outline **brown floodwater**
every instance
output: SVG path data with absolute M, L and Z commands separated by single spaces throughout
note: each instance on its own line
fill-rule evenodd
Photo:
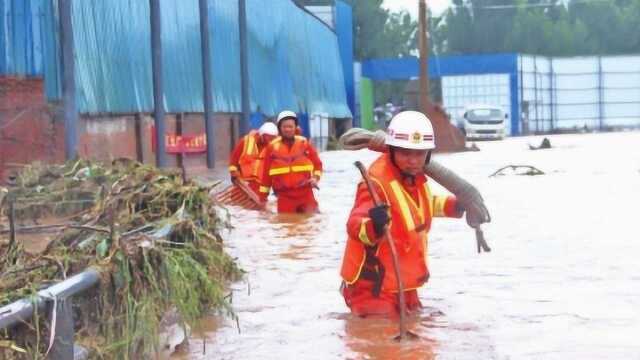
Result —
M 640 248 L 637 230 L 640 196 L 640 132 L 613 134 L 550 136 L 554 149 L 531 152 L 526 145 L 539 143 L 541 138 L 519 138 L 479 143 L 481 152 L 441 155 L 435 158 L 479 187 L 492 213 L 493 221 L 484 228 L 492 253 L 476 254 L 474 233 L 462 220 L 436 219 L 430 234 L 430 282 L 418 292 L 425 309 L 408 319 L 409 328 L 419 339 L 399 343 L 393 339 L 398 333 L 397 319 L 361 318 L 351 316 L 339 292 L 339 268 L 345 241 L 345 221 L 351 208 L 359 175 L 352 163 L 356 160 L 371 162 L 377 155 L 367 151 L 322 153 L 326 169 L 318 195 L 321 213 L 309 216 L 275 214 L 273 207 L 267 213 L 230 208 L 234 228 L 226 238 L 227 249 L 247 272 L 244 280 L 229 285 L 237 321 L 217 314 L 204 319 L 193 332 L 189 343 L 171 357 L 180 359 L 640 359 L 640 344 L 635 338 L 640 331 L 640 268 L 637 258 Z M 487 177 L 499 168 L 511 164 L 530 164 L 544 171 L 546 175 Z

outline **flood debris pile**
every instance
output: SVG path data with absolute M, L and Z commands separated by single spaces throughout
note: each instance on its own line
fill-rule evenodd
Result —
M 101 281 L 98 289 L 74 297 L 76 341 L 90 349 L 91 358 L 141 358 L 157 352 L 160 321 L 167 311 L 177 311 L 184 322 L 190 324 L 214 308 L 233 317 L 223 285 L 242 274 L 233 259 L 223 252 L 221 232 L 230 227 L 226 211 L 214 205 L 208 194 L 210 190 L 185 180 L 177 173 L 167 172 L 132 161 L 120 160 L 106 166 L 82 160 L 61 165 L 51 166 L 33 165 L 25 168 L 18 177 L 16 185 L 5 191 L 0 210 L 0 307 L 30 295 L 37 291 L 92 266 L 100 270 Z M 47 322 L 35 320 L 32 324 L 0 332 L 0 358 L 42 357 L 49 341 L 40 331 Z M 14 237 L 7 220 L 13 198 Z M 25 249 L 28 242 L 39 244 L 38 250 Z M 28 355 L 21 355 L 10 347 L 27 350 Z

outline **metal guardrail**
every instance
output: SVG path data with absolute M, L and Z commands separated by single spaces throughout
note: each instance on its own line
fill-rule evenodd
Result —
M 52 325 L 52 331 L 54 335 L 53 342 L 49 351 L 48 359 L 56 360 L 61 359 L 73 359 L 77 356 L 74 352 L 74 327 L 71 297 L 88 290 L 100 282 L 100 272 L 96 269 L 90 268 L 46 289 L 39 291 L 33 299 L 23 299 L 0 308 L 0 330 L 10 328 L 25 322 L 32 318 L 35 311 L 46 311 L 49 320 Z

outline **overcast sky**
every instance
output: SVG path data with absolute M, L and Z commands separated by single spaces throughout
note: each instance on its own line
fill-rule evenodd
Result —
M 418 16 L 418 6 L 419 0 L 384 0 L 383 7 L 395 12 L 397 12 L 401 10 L 405 10 L 411 14 L 411 16 L 417 20 Z M 435 16 L 439 16 L 451 3 L 451 0 L 426 0 L 427 7 L 430 9 Z

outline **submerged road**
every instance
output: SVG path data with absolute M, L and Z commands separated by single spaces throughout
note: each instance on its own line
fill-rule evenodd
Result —
M 226 238 L 227 249 L 247 272 L 245 279 L 231 285 L 238 322 L 218 315 L 203 319 L 199 329 L 194 329 L 190 343 L 173 355 L 173 359 L 592 359 L 640 359 L 640 343 L 635 339 L 640 331 L 640 240 L 637 229 L 640 199 L 640 132 L 549 136 L 553 149 L 530 151 L 527 144 L 539 145 L 542 137 L 526 137 L 479 143 L 480 152 L 436 155 L 436 159 L 477 186 L 483 195 L 494 219 L 484 230 L 493 253 L 476 254 L 474 234 L 463 220 L 436 219 L 430 234 L 430 282 L 418 292 L 425 309 L 418 315 L 409 318 L 409 328 L 420 336 L 419 340 L 397 343 L 391 339 L 398 333 L 395 320 L 353 318 L 339 293 L 339 268 L 345 241 L 345 222 L 352 205 L 359 174 L 352 163 L 357 159 L 369 164 L 377 155 L 369 151 L 321 153 L 326 170 L 317 193 L 322 213 L 310 216 L 280 216 L 271 211 L 261 213 L 231 207 L 233 229 Z M 499 168 L 509 165 L 534 165 L 546 175 L 487 177 Z

